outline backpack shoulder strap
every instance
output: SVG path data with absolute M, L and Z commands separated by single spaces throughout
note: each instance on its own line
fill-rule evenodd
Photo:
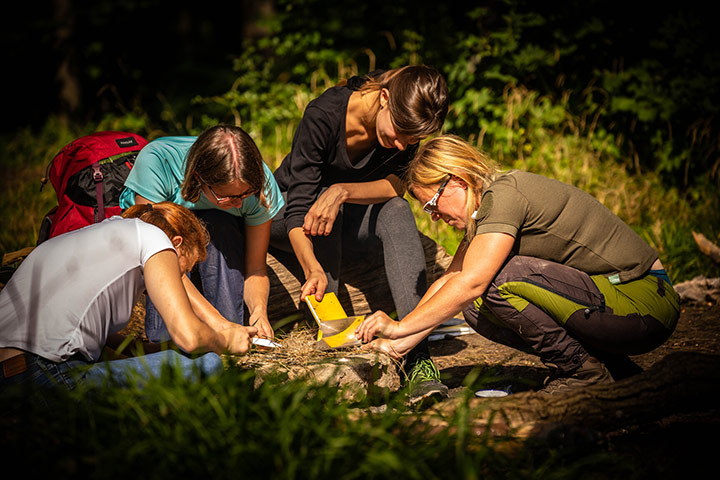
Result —
M 105 217 L 105 211 L 103 197 L 103 175 L 100 166 L 99 162 L 95 161 L 92 165 L 93 178 L 95 185 L 95 189 L 97 205 L 97 209 L 95 214 L 94 223 L 98 223 L 102 221 Z

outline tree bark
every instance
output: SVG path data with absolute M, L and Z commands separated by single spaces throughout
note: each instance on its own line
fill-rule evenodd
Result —
M 676 352 L 667 356 L 642 374 L 611 384 L 597 385 L 558 395 L 545 395 L 535 392 L 524 392 L 497 399 L 473 398 L 468 401 L 468 424 L 475 438 L 480 442 L 484 434 L 513 437 L 519 439 L 534 437 L 546 438 L 559 429 L 575 428 L 580 431 L 610 432 L 621 428 L 659 420 L 672 415 L 717 409 L 720 392 L 720 356 L 688 352 Z M 410 419 L 430 428 L 426 434 L 450 427 L 452 418 L 458 412 L 458 408 L 465 408 L 462 399 L 453 399 L 435 407 L 430 415 L 417 416 Z

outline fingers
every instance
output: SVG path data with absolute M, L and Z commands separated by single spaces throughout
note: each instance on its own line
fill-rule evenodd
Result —
M 257 329 L 254 327 L 246 327 L 238 325 L 218 332 L 225 341 L 227 353 L 234 354 L 244 354 L 250 349 L 251 343 L 251 337 L 257 334 Z
M 383 312 L 381 311 L 377 311 L 367 317 L 356 330 L 356 337 L 361 338 L 364 343 L 372 341 L 373 337 L 395 338 L 397 335 L 397 330 L 398 324 Z
M 301 295 L 300 297 L 301 301 L 305 301 L 306 296 L 311 295 L 316 293 L 318 289 L 317 281 L 311 279 L 304 284 L 301 289 Z
M 342 202 L 335 194 L 331 193 L 331 189 L 328 189 L 320 195 L 318 199 L 309 210 L 305 216 L 303 228 L 306 235 L 317 236 L 327 236 L 331 233 Z
M 356 336 L 361 339 L 363 343 L 367 343 L 371 341 L 378 334 L 379 326 L 378 322 L 379 312 L 373 314 L 368 316 L 359 326 L 356 330 Z
M 254 327 L 255 332 L 256 330 L 257 335 L 272 338 L 274 337 L 274 332 L 265 311 L 261 311 L 261 309 L 256 309 L 254 313 L 250 317 L 247 322 L 250 327 Z
M 315 236 L 328 236 L 332 231 L 334 224 L 334 218 L 326 217 L 320 217 L 313 215 L 309 212 L 306 216 L 303 226 L 303 230 L 306 235 Z
M 392 341 L 385 339 L 377 339 L 370 343 L 362 345 L 361 348 L 363 350 L 368 350 L 385 353 L 395 360 L 401 360 L 402 356 L 397 352 L 393 346 Z
M 318 284 L 315 294 L 315 298 L 319 303 L 323 299 L 325 291 L 327 285 L 326 284 Z
M 306 296 L 314 294 L 317 301 L 321 301 L 326 290 L 328 282 L 324 272 L 319 271 L 311 272 L 305 283 L 301 289 L 301 295 L 300 297 L 301 301 L 305 301 Z
M 274 337 L 274 331 L 269 323 L 269 321 L 265 321 L 260 325 L 260 329 L 258 331 L 258 335 L 263 336 L 269 339 L 273 339 Z

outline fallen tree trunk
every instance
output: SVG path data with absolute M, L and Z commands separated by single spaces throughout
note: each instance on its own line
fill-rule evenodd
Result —
M 687 303 L 716 302 L 720 301 L 720 278 L 707 278 L 702 276 L 698 276 L 690 280 L 676 284 L 674 287 L 680 298 L 681 303 Z
M 431 411 L 434 415 L 415 416 L 412 420 L 430 428 L 429 433 L 450 427 L 459 408 L 469 407 L 468 424 L 477 438 L 481 439 L 485 433 L 500 436 L 510 436 L 515 438 L 546 437 L 559 428 L 575 427 L 579 429 L 606 432 L 659 420 L 675 414 L 707 411 L 718 408 L 718 396 L 720 392 L 720 356 L 678 351 L 669 355 L 642 374 L 611 384 L 597 385 L 559 395 L 543 395 L 536 392 L 524 392 L 497 399 L 473 398 L 466 405 L 461 398 L 443 402 Z

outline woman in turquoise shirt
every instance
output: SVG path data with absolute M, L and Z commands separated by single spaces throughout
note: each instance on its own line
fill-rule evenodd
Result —
M 205 261 L 200 263 L 190 276 L 207 300 L 226 318 L 234 323 L 257 326 L 259 335 L 273 337 L 273 332 L 267 313 L 269 282 L 266 270 L 266 259 L 272 219 L 283 206 L 284 201 L 270 169 L 265 165 L 258 149 L 251 137 L 239 127 L 219 125 L 206 130 L 199 136 L 162 137 L 151 142 L 141 150 L 127 179 L 120 200 L 120 206 L 124 209 L 136 204 L 170 201 L 189 208 L 206 224 L 211 239 Z M 148 338 L 155 342 L 170 340 L 167 329 L 152 303 L 147 302 L 145 325 Z M 245 307 L 250 317 L 244 321 Z

